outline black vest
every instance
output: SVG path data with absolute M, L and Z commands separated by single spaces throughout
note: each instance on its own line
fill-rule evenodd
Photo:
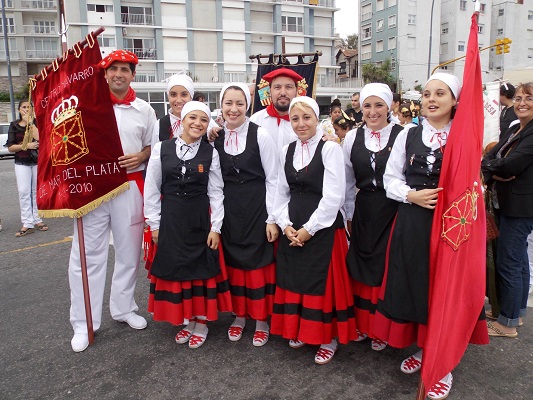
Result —
M 422 138 L 423 127 L 420 125 L 409 130 L 406 141 L 406 163 L 405 170 L 406 184 L 412 188 L 417 190 L 437 188 L 441 171 L 444 146 L 433 151 L 423 143 Z M 433 164 L 433 168 L 430 170 L 427 162 L 428 158 L 432 153 L 435 158 Z
M 172 139 L 172 131 L 170 119 L 170 114 L 167 114 L 159 120 L 159 140 L 160 142 L 164 141 L 168 139 Z
M 350 160 L 351 160 L 358 189 L 374 191 L 379 190 L 384 190 L 383 181 L 383 177 L 386 165 L 395 140 L 398 135 L 404 128 L 399 125 L 394 125 L 390 134 L 387 145 L 384 149 L 376 153 L 369 150 L 365 145 L 365 137 L 363 127 L 357 129 L 355 140 L 352 146 Z M 372 168 L 370 161 L 371 157 L 375 157 L 375 169 Z M 375 186 L 373 180 L 377 181 Z

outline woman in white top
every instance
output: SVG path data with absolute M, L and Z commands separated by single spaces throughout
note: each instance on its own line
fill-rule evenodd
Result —
M 390 121 L 388 117 L 393 95 L 389 87 L 381 83 L 370 83 L 363 88 L 360 94 L 364 125 L 348 133 L 343 148 L 347 183 L 344 209 L 346 213 L 347 227 L 351 235 L 349 251 L 345 262 L 355 283 L 353 287 L 358 334 L 356 341 L 362 341 L 368 336 L 372 337 L 371 349 L 378 351 L 384 350 L 386 342 L 377 338 L 373 331 L 374 318 L 385 268 L 385 258 L 390 231 L 398 208 L 398 202 L 387 198 L 383 184 L 383 175 L 393 145 L 399 133 L 404 129 L 400 126 Z
M 256 320 L 256 328 L 252 343 L 256 346 L 263 346 L 269 339 L 269 329 L 267 319 L 272 313 L 275 285 L 274 243 L 278 236 L 279 232 L 272 213 L 277 177 L 277 148 L 269 132 L 252 122 L 245 115 L 250 106 L 250 94 L 247 86 L 241 83 L 230 83 L 224 86 L 220 94 L 220 105 L 224 122 L 222 129 L 213 143 L 219 155 L 224 183 L 224 220 L 222 228 L 222 239 L 224 258 L 231 290 L 233 310 L 236 317 L 228 331 L 229 340 L 236 341 L 241 340 L 247 317 Z
M 315 363 L 324 364 L 332 359 L 337 349 L 337 337 L 339 342 L 345 344 L 356 338 L 356 331 L 353 307 L 353 294 L 344 260 L 347 252 L 347 244 L 342 215 L 340 211 L 344 202 L 345 180 L 341 146 L 334 142 L 322 140 L 322 131 L 318 127 L 318 105 L 313 99 L 304 96 L 294 98 L 289 107 L 291 125 L 299 140 L 283 147 L 274 210 L 275 220 L 285 235 L 280 237 L 277 255 L 276 290 L 270 332 L 288 338 L 290 347 L 297 348 L 306 344 L 321 345 L 315 356 Z
M 175 339 L 180 345 L 189 342 L 189 348 L 198 348 L 205 342 L 208 331 L 206 322 L 218 319 L 218 311 L 231 311 L 231 299 L 225 270 L 220 266 L 218 246 L 224 213 L 223 202 L 223 185 L 218 152 L 201 138 L 207 131 L 210 118 L 209 108 L 203 103 L 191 101 L 184 106 L 182 112 L 182 133 L 178 137 L 155 144 L 148 166 L 145 187 L 145 214 L 154 241 L 158 246 L 151 270 L 151 281 L 148 310 L 153 313 L 153 319 L 179 325 L 189 322 L 187 327 L 178 332 Z

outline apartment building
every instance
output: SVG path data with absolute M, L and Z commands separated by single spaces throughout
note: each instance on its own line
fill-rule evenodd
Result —
M 212 109 L 217 109 L 219 92 L 225 82 L 236 81 L 253 83 L 258 61 L 249 59 L 249 55 L 277 53 L 299 53 L 321 51 L 319 75 L 317 79 L 317 98 L 323 105 L 330 104 L 331 97 L 345 93 L 347 98 L 354 88 L 335 88 L 336 69 L 334 24 L 335 0 L 100 0 L 64 1 L 69 45 L 83 39 L 87 33 L 102 26 L 106 29 L 98 38 L 103 56 L 120 47 L 134 52 L 140 59 L 134 86 L 139 96 L 150 102 L 160 116 L 165 114 L 167 107 L 164 80 L 174 73 L 185 71 L 193 78 L 197 91 L 205 92 L 207 101 Z M 49 63 L 59 54 L 57 0 L 5 0 L 12 58 L 18 66 L 16 74 L 23 81 Z M 0 58 L 0 74 L 6 77 L 5 58 Z
M 359 43 L 360 64 L 374 63 L 379 65 L 389 58 L 392 63 L 392 74 L 396 81 L 396 91 L 404 91 L 411 90 L 419 84 L 423 84 L 427 78 L 428 63 L 431 69 L 439 64 L 438 44 L 439 40 L 440 0 L 429 1 L 425 0 L 360 0 L 360 30 Z M 432 43 L 431 50 L 431 57 L 428 57 L 431 39 Z M 430 17 L 433 6 L 433 25 Z

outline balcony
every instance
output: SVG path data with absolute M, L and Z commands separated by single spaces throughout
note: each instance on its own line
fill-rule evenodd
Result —
M 23 26 L 24 34 L 35 35 L 44 36 L 48 35 L 52 36 L 56 36 L 58 35 L 58 31 L 56 27 L 52 26 L 46 26 L 48 27 L 41 26 L 29 25 L 25 25 Z
M 123 50 L 126 50 L 132 52 L 140 59 L 153 60 L 157 59 L 156 54 L 156 49 L 133 48 L 126 48 Z
M 11 50 L 10 48 L 9 53 L 10 60 L 18 60 L 20 59 L 19 52 L 18 50 Z M 0 49 L 0 61 L 5 61 L 6 59 L 6 53 L 5 49 Z
M 33 59 L 38 60 L 52 60 L 58 57 L 60 52 L 58 51 L 60 50 L 26 50 L 26 58 L 29 60 Z
M 154 17 L 153 15 L 145 14 L 139 14 L 123 13 L 122 12 L 121 17 L 122 24 L 129 25 L 154 25 Z
M 57 1 L 55 0 L 21 0 L 21 7 L 35 10 L 56 11 L 57 11 Z

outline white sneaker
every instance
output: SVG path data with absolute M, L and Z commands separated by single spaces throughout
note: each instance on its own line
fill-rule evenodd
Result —
M 89 345 L 89 343 L 88 334 L 84 333 L 75 333 L 71 341 L 71 345 L 74 352 L 81 352 L 85 350 Z
M 434 400 L 441 400 L 447 398 L 450 392 L 452 386 L 453 380 L 452 374 L 448 373 L 447 375 L 438 382 L 432 386 L 428 393 L 428 398 Z
M 121 321 L 127 323 L 131 328 L 139 330 L 145 329 L 147 326 L 147 322 L 145 318 L 135 313 L 131 313 L 128 317 Z

